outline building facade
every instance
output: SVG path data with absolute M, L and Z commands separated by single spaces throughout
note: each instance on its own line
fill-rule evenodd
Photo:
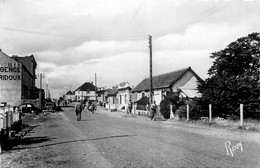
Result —
M 118 101 L 118 107 L 117 105 L 118 110 L 126 111 L 127 109 L 128 104 L 131 99 L 131 90 L 132 90 L 129 83 L 127 82 L 123 82 L 119 84 L 118 87 L 117 97 Z
M 4 103 L 9 104 L 14 106 L 18 106 L 21 102 L 22 94 L 22 64 L 14 60 L 7 55 L 1 51 L 0 52 L 0 103 Z
M 118 100 L 117 96 L 118 90 L 118 86 L 116 86 L 111 89 L 110 90 L 107 95 L 107 103 L 106 108 L 110 110 L 116 110 L 118 107 Z
M 73 93 L 70 89 L 64 96 L 64 99 L 68 101 L 74 101 L 75 100 L 75 96 L 74 91 Z
M 159 105 L 160 103 L 166 95 L 174 92 L 178 91 L 180 92 L 180 96 L 190 98 L 200 97 L 202 95 L 198 92 L 197 87 L 201 84 L 203 80 L 190 68 L 192 67 L 190 67 L 178 70 L 168 73 L 156 76 L 153 77 L 153 95 L 152 99 Z M 146 78 L 137 85 L 132 91 L 134 99 L 134 101 L 138 101 L 139 100 L 143 97 L 150 97 L 149 89 L 149 85 L 150 79 Z
M 16 106 L 20 105 L 23 99 L 31 99 L 39 94 L 38 90 L 35 86 L 35 82 L 36 78 L 35 71 L 37 64 L 35 60 L 33 55 L 29 56 L 22 57 L 14 56 L 11 57 L 4 53 L 0 50 L 0 102 L 4 102 L 11 105 Z
M 77 101 L 92 100 L 97 100 L 96 87 L 92 84 L 94 83 L 86 82 L 85 83 L 75 90 L 75 98 Z

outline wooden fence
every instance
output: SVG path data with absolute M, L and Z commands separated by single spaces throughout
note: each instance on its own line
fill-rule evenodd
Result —
M 19 110 L 14 110 L 13 107 L 9 106 L 5 107 L 0 107 L 0 130 L 9 128 L 14 124 L 20 120 L 22 118 L 20 117 L 21 111 Z

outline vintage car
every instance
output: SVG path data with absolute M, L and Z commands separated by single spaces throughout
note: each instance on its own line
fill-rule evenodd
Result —
M 39 108 L 34 106 L 33 104 L 29 103 L 24 103 L 20 105 L 19 104 L 19 108 L 20 108 L 22 113 L 37 113 L 41 110 Z
M 44 111 L 53 112 L 55 112 L 56 108 L 56 104 L 53 102 L 46 102 L 44 109 Z

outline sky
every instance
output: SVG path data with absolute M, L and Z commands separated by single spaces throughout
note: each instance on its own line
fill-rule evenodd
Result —
M 131 86 L 135 86 L 145 78 L 149 77 L 149 58 L 148 35 L 152 35 L 153 75 L 157 75 L 185 68 L 190 66 L 202 79 L 206 79 L 208 70 L 212 65 L 211 53 L 222 50 L 230 43 L 253 32 L 260 32 L 260 0 L 225 0 L 159 0 L 32 0 L 0 0 L 0 47 L 5 54 L 12 55 L 27 56 L 33 54 L 37 62 L 37 73 L 44 73 L 43 86 L 48 84 L 52 98 L 60 97 L 69 90 L 75 90 L 85 82 L 95 82 L 95 73 L 97 77 L 97 86 L 110 88 L 122 82 L 129 82 Z M 39 87 L 39 78 L 36 83 Z

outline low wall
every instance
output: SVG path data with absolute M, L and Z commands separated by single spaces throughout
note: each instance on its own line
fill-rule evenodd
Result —
M 0 107 L 0 130 L 5 129 L 11 127 L 14 123 L 19 121 L 20 119 L 20 114 L 21 114 L 19 110 L 13 110 L 13 107 L 9 106 L 10 107 Z

